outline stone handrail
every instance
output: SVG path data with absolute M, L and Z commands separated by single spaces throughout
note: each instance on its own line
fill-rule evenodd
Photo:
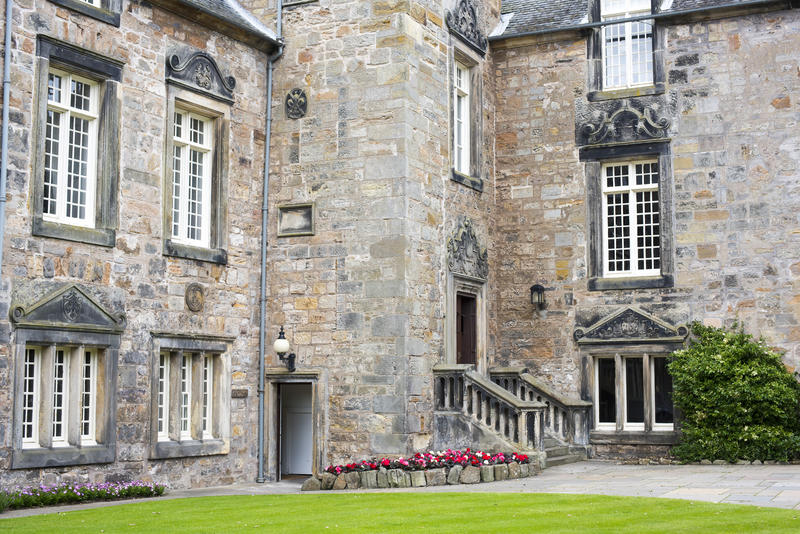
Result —
M 520 367 L 498 367 L 488 370 L 492 381 L 522 400 L 529 401 L 537 401 L 545 404 L 544 421 L 544 428 L 549 435 L 556 437 L 570 444 L 581 445 L 588 445 L 588 437 L 592 403 L 561 394 L 539 379 L 528 373 L 526 368 Z
M 537 401 L 523 400 L 475 371 L 472 365 L 460 365 L 438 365 L 434 367 L 434 394 L 436 411 L 458 412 L 480 426 L 487 428 L 522 450 L 543 450 L 545 404 Z

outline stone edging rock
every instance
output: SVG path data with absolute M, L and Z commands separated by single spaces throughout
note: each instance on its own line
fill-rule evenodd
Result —
M 535 464 L 512 463 L 504 464 L 463 467 L 459 465 L 425 470 L 410 471 L 380 467 L 376 470 L 362 471 L 354 471 L 337 475 L 325 471 L 321 476 L 312 476 L 303 483 L 301 491 L 317 491 L 321 490 L 405 488 L 466 484 L 471 484 L 529 477 L 538 474 Z

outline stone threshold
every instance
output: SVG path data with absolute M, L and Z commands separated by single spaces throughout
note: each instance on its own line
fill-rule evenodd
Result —
M 423 470 L 409 471 L 401 469 L 386 469 L 380 466 L 377 470 L 353 471 L 337 475 L 327 472 L 309 478 L 303 483 L 301 491 L 310 491 L 356 489 L 375 489 L 408 488 L 465 484 L 472 484 L 530 477 L 538 474 L 535 464 L 511 462 L 507 464 L 472 466 L 463 467 L 459 465 Z

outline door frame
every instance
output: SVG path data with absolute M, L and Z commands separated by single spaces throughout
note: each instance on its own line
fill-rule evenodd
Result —
M 487 341 L 487 314 L 486 281 L 449 271 L 447 281 L 446 311 L 445 324 L 445 360 L 447 364 L 457 364 L 457 295 L 460 293 L 474 296 L 476 300 L 476 370 L 481 373 L 485 373 L 487 369 L 486 355 Z

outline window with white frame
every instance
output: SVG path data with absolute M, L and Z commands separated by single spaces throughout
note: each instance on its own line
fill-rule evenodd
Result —
M 453 140 L 453 166 L 455 171 L 466 175 L 470 175 L 470 147 L 471 143 L 470 130 L 470 69 L 460 62 L 454 62 L 454 68 L 453 111 L 454 117 Z
M 23 367 L 22 388 L 22 448 L 37 448 L 45 446 L 60 447 L 70 447 L 97 444 L 97 396 L 98 348 L 55 346 L 26 346 Z M 48 413 L 46 425 L 40 426 L 40 413 Z
M 202 247 L 208 247 L 209 243 L 211 211 L 213 132 L 211 119 L 176 107 L 173 122 L 172 163 L 172 238 L 175 242 Z
M 661 266 L 661 241 L 659 191 L 659 173 L 658 162 L 654 160 L 606 164 L 602 166 L 603 259 L 605 277 L 644 276 L 660 275 Z
M 674 431 L 674 411 L 672 399 L 672 380 L 667 369 L 668 360 L 665 355 L 619 355 L 598 357 L 594 359 L 594 428 L 599 431 Z
M 48 76 L 47 111 L 45 134 L 44 167 L 44 189 L 42 197 L 42 212 L 44 220 L 88 227 L 93 227 L 95 222 L 96 171 L 97 165 L 99 87 L 97 83 L 86 78 L 60 70 L 50 69 Z
M 602 32 L 603 84 L 606 89 L 627 88 L 653 84 L 653 20 L 638 20 L 604 26 Z M 607 21 L 651 14 L 651 0 L 601 0 L 601 20 Z
M 158 440 L 169 440 L 169 417 L 170 395 L 170 358 L 168 353 L 162 353 L 159 355 L 158 378 L 157 409 L 157 432 Z

